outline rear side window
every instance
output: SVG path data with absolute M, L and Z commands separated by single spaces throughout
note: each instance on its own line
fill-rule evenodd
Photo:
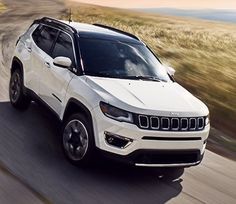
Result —
M 58 30 L 55 29 L 47 26 L 39 26 L 34 32 L 32 35 L 33 38 L 38 47 L 48 54 L 50 55 L 50 51 L 53 44 L 57 36 Z
M 52 54 L 52 58 L 55 58 L 60 56 L 65 57 L 66 57 L 70 58 L 72 62 L 72 66 L 75 67 L 75 61 L 73 49 L 73 45 L 71 37 L 68 34 L 61 32 L 58 37 L 53 50 Z

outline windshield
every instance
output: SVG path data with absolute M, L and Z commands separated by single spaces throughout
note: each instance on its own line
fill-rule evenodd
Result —
M 115 41 L 99 39 L 80 38 L 79 42 L 84 66 L 84 71 L 86 75 L 109 77 L 133 79 L 141 79 L 161 81 L 171 81 L 165 69 L 158 60 L 152 53 L 145 45 L 128 42 Z

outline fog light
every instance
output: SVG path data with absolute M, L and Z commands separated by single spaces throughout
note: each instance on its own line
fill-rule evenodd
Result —
M 107 143 L 107 144 L 123 149 L 129 146 L 133 141 L 132 139 L 117 135 L 109 132 L 105 132 L 104 135 L 105 133 L 105 139 Z

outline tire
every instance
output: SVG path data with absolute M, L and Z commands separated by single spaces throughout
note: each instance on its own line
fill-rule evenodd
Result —
M 19 69 L 17 69 L 12 73 L 9 86 L 9 95 L 10 101 L 13 107 L 20 110 L 24 110 L 28 108 L 30 104 L 31 101 L 29 97 L 24 94 L 23 90 L 24 86 L 23 82 L 23 78 L 22 74 Z
M 62 130 L 62 146 L 66 157 L 72 164 L 80 166 L 87 166 L 91 164 L 92 164 L 92 159 L 94 158 L 95 146 L 94 138 L 92 129 L 92 125 L 89 122 L 83 115 L 78 113 L 79 114 L 74 114 L 72 115 L 64 122 Z

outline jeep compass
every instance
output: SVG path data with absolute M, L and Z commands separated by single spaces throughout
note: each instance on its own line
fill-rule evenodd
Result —
M 97 24 L 93 25 L 62 21 L 45 17 L 35 21 L 17 41 L 11 65 L 11 76 L 9 90 L 11 104 L 17 109 L 26 109 L 32 100 L 43 103 L 50 110 L 55 113 L 62 123 L 61 142 L 66 156 L 71 162 L 81 165 L 92 163 L 97 158 L 95 152 L 99 151 L 114 158 L 122 160 L 137 166 L 162 167 L 186 167 L 199 164 L 203 157 L 210 128 L 208 107 L 175 81 L 173 68 L 164 66 L 153 52 L 137 37 L 132 34 L 105 25 Z

